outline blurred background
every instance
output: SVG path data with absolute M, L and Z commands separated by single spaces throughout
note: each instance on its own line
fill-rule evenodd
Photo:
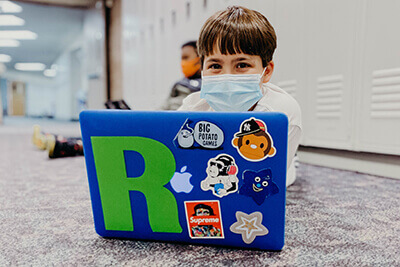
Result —
M 351 1 L 339 0 L 253 0 L 249 1 L 217 0 L 26 0 L 22 1 L 0 1 L 0 89 L 1 107 L 0 120 L 5 124 L 18 120 L 28 124 L 33 120 L 76 121 L 82 109 L 103 109 L 105 101 L 124 99 L 133 110 L 158 110 L 169 95 L 172 85 L 183 76 L 180 67 L 182 43 L 197 39 L 201 27 L 207 18 L 217 11 L 230 5 L 239 4 L 263 13 L 269 20 L 277 32 L 278 46 L 274 58 L 276 68 L 271 82 L 283 88 L 297 100 L 302 108 L 303 122 L 303 136 L 299 153 L 300 161 L 320 165 L 400 178 L 400 35 L 396 34 L 400 24 L 400 0 L 355 0 Z

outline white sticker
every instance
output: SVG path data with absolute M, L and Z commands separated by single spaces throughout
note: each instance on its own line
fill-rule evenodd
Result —
M 201 146 L 205 148 L 215 149 L 220 147 L 223 144 L 224 140 L 224 135 L 222 130 L 216 125 L 212 123 L 205 121 L 201 121 L 196 123 L 194 130 L 194 137 L 196 142 Z

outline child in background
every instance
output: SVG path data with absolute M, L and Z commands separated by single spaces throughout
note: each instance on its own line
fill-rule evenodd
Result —
M 32 141 L 35 146 L 41 150 L 47 150 L 49 158 L 73 157 L 74 156 L 83 156 L 83 145 L 81 137 L 65 137 L 61 135 L 57 135 L 49 133 L 42 132 L 39 125 L 33 125 L 33 132 Z M 109 100 L 105 103 L 106 109 L 118 109 L 129 110 L 131 109 L 124 100 Z
M 196 41 L 191 41 L 182 45 L 181 50 L 181 62 L 182 72 L 185 77 L 174 84 L 172 88 L 169 96 L 163 105 L 162 109 L 167 110 L 175 110 L 179 108 L 182 104 L 183 99 L 192 93 L 200 90 L 201 86 L 201 80 L 200 59 L 197 53 L 197 45 Z
M 200 92 L 194 93 L 185 98 L 179 110 L 184 111 L 255 111 L 259 112 L 266 111 L 282 112 L 287 115 L 289 121 L 288 138 L 287 186 L 291 185 L 296 179 L 295 167 L 293 160 L 299 144 L 301 135 L 301 113 L 299 105 L 294 98 L 277 86 L 269 83 L 274 69 L 273 54 L 276 48 L 276 37 L 274 29 L 266 18 L 259 12 L 239 6 L 232 6 L 216 13 L 207 20 L 201 29 L 198 41 L 198 50 L 202 66 L 202 84 Z
M 74 156 L 83 156 L 83 145 L 81 137 L 70 137 L 66 138 L 61 135 L 57 135 L 48 133 L 43 133 L 41 130 L 39 125 L 33 125 L 33 132 L 32 141 L 35 146 L 41 150 L 47 150 L 49 158 L 71 157 Z

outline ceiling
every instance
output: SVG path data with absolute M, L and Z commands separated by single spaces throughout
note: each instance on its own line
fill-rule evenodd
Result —
M 20 62 L 37 62 L 44 63 L 48 69 L 67 47 L 71 45 L 74 40 L 82 33 L 83 27 L 83 22 L 85 10 L 81 8 L 77 8 L 76 3 L 80 1 L 82 5 L 91 1 L 78 0 L 52 1 L 29 1 L 30 2 L 47 2 L 45 3 L 58 2 L 59 4 L 72 5 L 74 8 L 27 3 L 28 1 L 11 1 L 22 7 L 23 11 L 19 13 L 12 14 L 25 20 L 25 25 L 21 26 L 0 26 L 0 30 L 29 30 L 36 33 L 38 37 L 36 40 L 20 40 L 20 47 L 0 47 L 0 54 L 6 54 L 12 57 L 11 62 L 5 63 L 7 70 L 14 70 L 15 63 Z M 43 75 L 40 71 L 37 75 Z
M 93 7 L 98 0 L 18 0 L 18 2 L 36 3 L 40 4 L 58 6 L 68 7 L 85 8 Z

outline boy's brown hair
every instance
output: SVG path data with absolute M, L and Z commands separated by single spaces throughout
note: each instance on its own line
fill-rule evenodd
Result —
M 276 35 L 274 29 L 267 19 L 259 12 L 240 6 L 231 6 L 226 9 L 216 13 L 208 19 L 202 27 L 198 41 L 198 51 L 203 65 L 205 55 L 206 56 L 212 55 L 217 47 L 223 55 L 241 53 L 261 56 L 263 67 L 266 67 L 268 63 L 272 60 L 273 54 L 276 47 Z

